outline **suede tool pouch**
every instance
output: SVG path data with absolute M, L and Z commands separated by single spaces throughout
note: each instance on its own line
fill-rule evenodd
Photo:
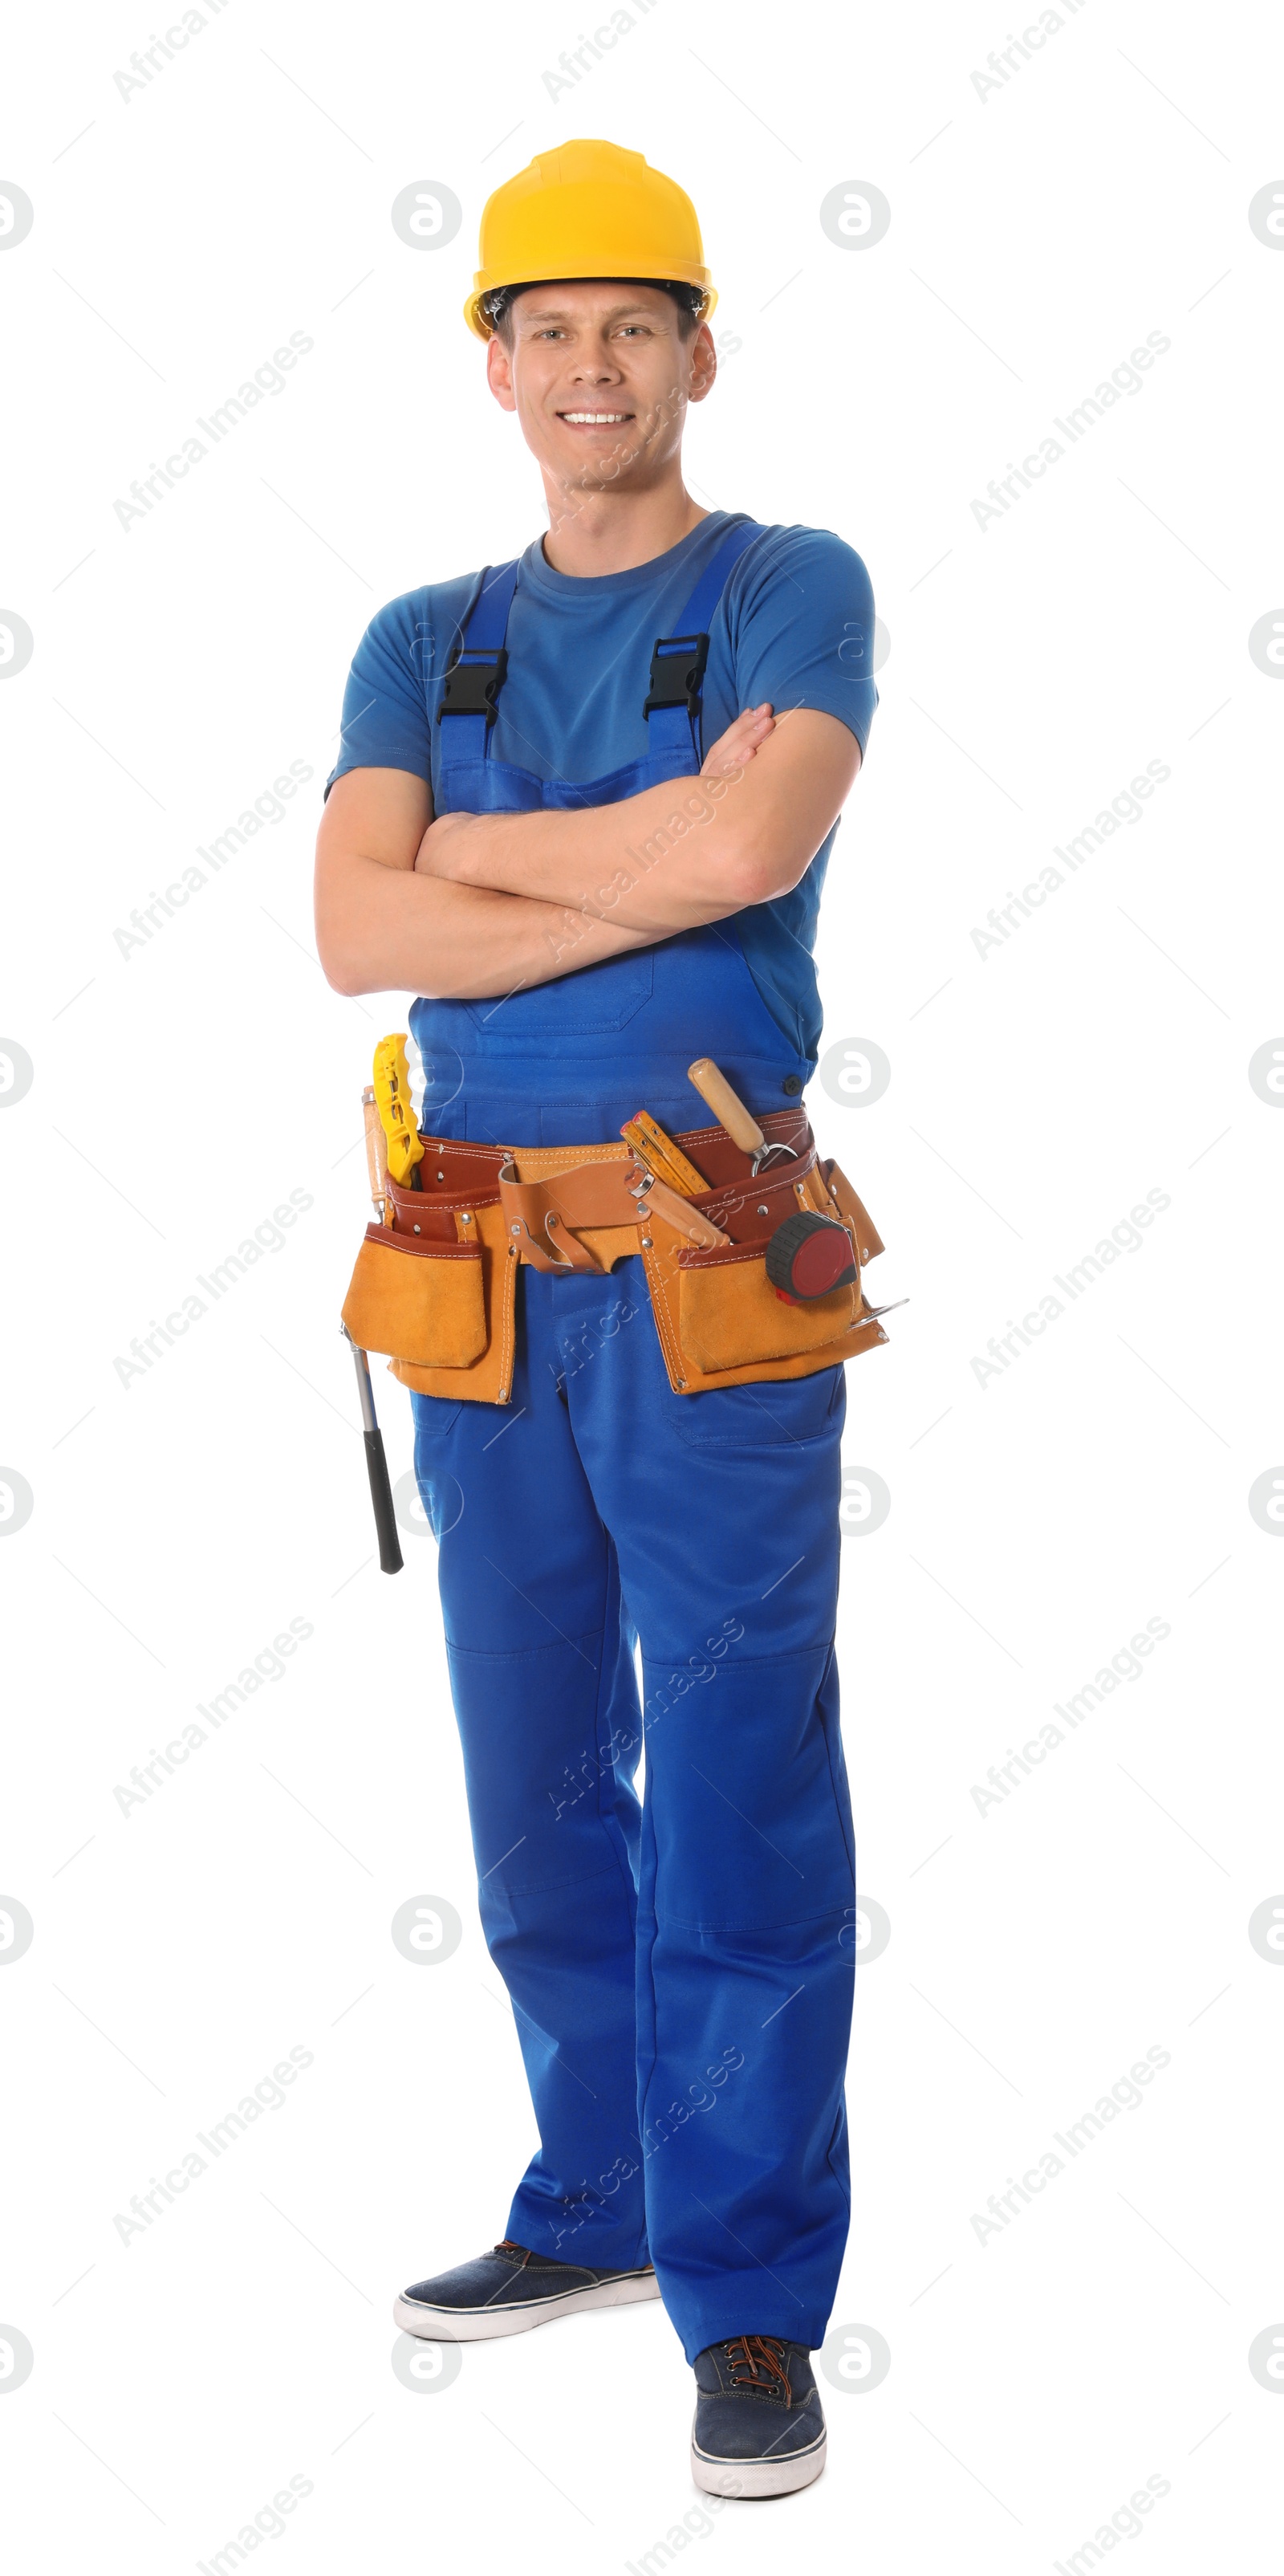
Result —
M 860 1289 L 853 1283 L 801 1304 L 783 1300 L 767 1277 L 764 1250 L 737 1244 L 727 1249 L 683 1254 L 678 1277 L 679 1339 L 684 1354 L 702 1374 L 716 1373 L 756 1362 L 789 1358 L 833 1344 L 858 1321 L 861 1309 Z
M 356 1346 L 425 1368 L 467 1368 L 485 1350 L 487 1338 L 481 1251 L 477 1244 L 415 1238 L 372 1222 L 367 1227 L 341 1314 Z
M 720 1224 L 740 1237 L 721 1249 L 697 1249 L 677 1236 L 658 1213 L 650 1219 L 642 1245 L 652 1306 L 670 1385 L 678 1394 L 696 1395 L 710 1388 L 808 1375 L 873 1348 L 887 1339 L 875 1311 L 867 1305 L 859 1279 L 820 1298 L 797 1302 L 780 1296 L 766 1274 L 765 1254 L 772 1230 L 795 1208 L 842 1221 L 859 1267 L 882 1251 L 882 1243 L 856 1195 L 832 1161 L 819 1165 L 799 1151 L 799 1166 L 784 1163 L 751 1183 L 699 1201 Z

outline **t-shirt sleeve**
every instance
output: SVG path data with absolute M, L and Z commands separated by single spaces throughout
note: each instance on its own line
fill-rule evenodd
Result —
M 367 628 L 355 653 L 344 695 L 339 757 L 326 783 L 326 795 L 336 779 L 354 768 L 375 766 L 402 769 L 429 781 L 431 774 L 431 725 L 424 683 L 425 594 L 420 592 L 403 595 L 380 610 Z
M 788 526 L 774 531 L 768 543 L 752 547 L 737 569 L 743 584 L 731 615 L 738 709 L 769 701 L 779 716 L 787 708 L 808 707 L 837 717 L 855 734 L 864 756 L 879 695 L 873 678 L 874 606 L 870 577 L 859 554 L 830 531 Z

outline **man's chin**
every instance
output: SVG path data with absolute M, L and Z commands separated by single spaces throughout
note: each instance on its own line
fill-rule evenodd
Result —
M 580 443 L 573 432 L 567 438 L 558 440 L 554 469 L 562 482 L 569 487 L 583 490 L 614 485 L 646 465 L 649 457 L 645 434 L 634 434 L 626 439 L 619 435 L 613 440 L 593 432 Z

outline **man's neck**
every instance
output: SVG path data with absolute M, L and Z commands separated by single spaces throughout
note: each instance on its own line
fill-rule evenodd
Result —
M 653 560 L 677 544 L 710 513 L 690 498 L 677 471 L 648 489 L 638 491 L 563 489 L 544 477 L 550 525 L 542 546 L 545 559 L 555 570 L 573 577 L 590 578 L 616 573 Z

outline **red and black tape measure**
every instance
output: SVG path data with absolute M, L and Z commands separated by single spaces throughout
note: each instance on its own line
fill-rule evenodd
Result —
M 857 1281 L 858 1271 L 846 1227 L 813 1211 L 796 1211 L 782 1222 L 768 1242 L 765 1258 L 766 1273 L 778 1296 L 787 1302 L 808 1302 Z

